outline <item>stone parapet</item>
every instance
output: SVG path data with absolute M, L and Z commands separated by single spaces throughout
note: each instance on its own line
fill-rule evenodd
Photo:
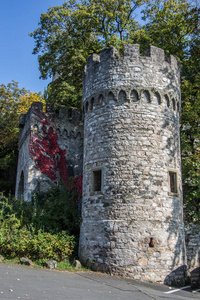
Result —
M 107 48 L 101 51 L 100 56 L 92 54 L 89 58 L 84 72 L 83 91 L 83 109 L 84 113 L 94 97 L 95 102 L 97 102 L 100 95 L 105 96 L 105 93 L 113 93 L 115 99 L 117 102 L 120 92 L 125 92 L 128 101 L 134 101 L 131 96 L 132 90 L 146 90 L 150 93 L 161 93 L 161 100 L 165 95 L 169 100 L 169 104 L 179 110 L 180 110 L 180 101 L 181 97 L 180 88 L 180 75 L 177 60 L 171 54 L 166 58 L 162 49 L 152 46 L 146 51 L 146 56 L 140 56 L 139 49 L 139 45 L 127 44 L 129 45 L 125 45 L 124 55 L 119 55 L 118 51 L 113 47 Z

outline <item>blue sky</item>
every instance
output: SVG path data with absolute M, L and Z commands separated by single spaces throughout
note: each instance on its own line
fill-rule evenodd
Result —
M 23 87 L 32 92 L 44 92 L 44 89 L 51 80 L 45 80 L 39 79 L 40 73 L 38 69 L 37 55 L 33 55 L 32 52 L 34 45 L 34 39 L 28 36 L 28 34 L 37 28 L 41 13 L 46 12 L 49 6 L 61 5 L 65 0 L 1 0 L 0 11 L 0 84 L 6 84 L 14 80 L 18 82 L 21 89 Z

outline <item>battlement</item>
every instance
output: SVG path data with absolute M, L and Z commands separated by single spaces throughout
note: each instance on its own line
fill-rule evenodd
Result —
M 65 119 L 65 121 L 68 121 L 72 123 L 76 123 L 80 121 L 81 119 L 81 111 L 78 109 L 74 107 L 75 108 L 67 108 L 63 106 L 60 106 L 56 109 L 54 109 L 47 104 L 46 109 L 46 113 L 54 118 L 63 119 Z
M 111 46 L 113 47 L 106 48 L 100 51 L 100 55 L 93 54 L 88 58 L 86 68 L 91 68 L 95 66 L 99 63 L 101 64 L 106 62 L 107 63 L 114 59 L 119 60 L 120 60 L 125 63 L 125 62 L 131 58 L 133 60 L 135 59 L 136 61 L 141 59 L 142 61 L 146 60 L 148 61 L 149 59 L 155 63 L 161 63 L 168 62 L 172 69 L 179 69 L 178 64 L 176 59 L 173 55 L 165 56 L 165 53 L 163 49 L 151 45 L 146 49 L 145 54 L 145 56 L 140 55 L 140 45 L 138 44 L 125 44 L 124 47 L 124 54 L 120 55 L 118 51 L 115 47 Z
M 67 135 L 64 133 L 65 137 L 82 137 L 82 131 L 81 111 L 76 108 L 71 109 L 67 109 L 63 107 L 59 107 L 58 109 L 52 109 L 47 103 L 45 116 L 51 120 L 54 120 L 56 124 L 58 129 L 58 133 L 65 132 L 61 125 L 61 124 L 65 124 L 67 127 Z M 30 133 L 32 129 L 37 127 L 40 132 L 41 127 L 38 123 L 37 117 L 38 113 L 43 113 L 43 103 L 39 102 L 34 102 L 31 106 L 27 113 L 28 114 L 21 114 L 19 120 L 19 126 L 20 130 L 19 139 L 19 150 Z
M 109 103 L 115 101 L 116 105 L 121 103 L 132 102 L 138 103 L 143 106 L 147 103 L 155 104 L 159 107 L 171 108 L 171 111 L 176 111 L 178 116 L 180 111 L 181 104 L 180 75 L 178 64 L 176 59 L 173 55 L 165 56 L 164 50 L 151 45 L 146 51 L 146 56 L 140 55 L 140 46 L 137 44 L 126 44 L 124 47 L 124 54 L 120 55 L 118 51 L 113 47 L 107 48 L 102 50 L 99 55 L 93 54 L 88 58 L 83 78 L 83 114 Z

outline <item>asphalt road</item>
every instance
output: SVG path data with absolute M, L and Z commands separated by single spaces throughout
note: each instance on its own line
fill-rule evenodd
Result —
M 193 291 L 189 288 L 182 290 L 160 285 L 142 283 L 117 277 L 91 272 L 72 272 L 42 269 L 38 269 L 24 266 L 0 263 L 0 299 L 5 300 L 10 299 L 15 300 L 20 299 L 43 300 L 97 300 L 145 300 L 154 299 L 158 300 L 171 299 L 200 299 L 200 290 Z

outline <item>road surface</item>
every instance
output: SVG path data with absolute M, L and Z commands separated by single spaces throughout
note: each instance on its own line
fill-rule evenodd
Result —
M 192 291 L 190 287 L 182 289 L 171 288 L 166 286 L 147 283 L 143 283 L 131 280 L 93 272 L 81 272 L 83 271 L 73 272 L 52 270 L 32 268 L 25 266 L 0 263 L 0 299 L 5 300 L 10 299 L 15 300 L 19 299 L 42 300 L 111 300 L 151 300 L 180 299 L 184 300 L 191 299 L 200 299 L 200 290 Z

